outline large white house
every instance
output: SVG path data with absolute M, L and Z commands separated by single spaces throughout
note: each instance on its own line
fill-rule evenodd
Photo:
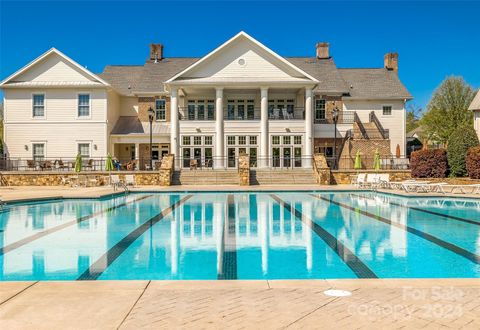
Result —
M 153 145 L 151 153 L 154 159 L 160 159 L 165 153 L 175 153 L 179 167 L 188 166 L 190 159 L 197 159 L 200 166 L 212 166 L 218 168 L 236 167 L 238 155 L 243 152 L 249 153 L 254 167 L 310 167 L 312 154 L 322 152 L 329 156 L 349 155 L 359 149 L 366 153 L 379 146 L 383 154 L 405 154 L 405 102 L 412 97 L 398 78 L 398 54 L 385 54 L 383 67 L 363 69 L 341 69 L 336 67 L 327 43 L 317 43 L 314 57 L 282 57 L 244 32 L 241 32 L 201 58 L 164 58 L 162 44 L 151 44 L 149 57 L 144 65 L 108 65 L 101 74 L 94 74 L 57 50 L 53 48 L 0 83 L 0 87 L 4 90 L 4 139 L 6 156 L 15 159 L 56 159 L 74 157 L 78 152 L 87 158 L 105 157 L 109 152 L 122 161 L 137 159 L 141 168 L 148 167 L 150 155 L 150 133 L 149 108 L 153 112 L 152 135 Z M 334 118 L 337 118 L 337 132 L 335 141 Z M 354 140 L 363 140 L 364 144 L 355 144 Z

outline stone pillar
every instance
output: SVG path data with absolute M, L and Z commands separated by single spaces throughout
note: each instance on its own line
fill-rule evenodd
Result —
M 313 153 L 312 155 L 313 141 L 313 121 L 312 98 L 312 89 L 307 88 L 305 92 L 305 137 L 304 146 L 305 153 L 304 155 L 305 159 L 304 163 L 304 167 L 311 168 L 312 164 L 312 159 Z
M 258 163 L 259 167 L 269 167 L 269 140 L 268 135 L 269 137 L 268 128 L 269 123 L 268 120 L 268 88 L 261 88 L 261 123 L 260 128 L 261 132 L 260 141 L 260 150 L 259 161 Z
M 224 157 L 224 118 L 223 113 L 224 115 L 223 108 L 223 88 L 216 88 L 216 120 L 215 127 L 216 133 L 214 161 L 214 168 L 225 168 Z
M 179 138 L 179 127 L 178 104 L 178 90 L 176 87 L 172 87 L 170 92 L 171 96 L 170 108 L 171 118 L 171 125 L 170 148 L 170 153 L 175 155 L 176 160 L 179 160 L 179 150 L 178 146 Z

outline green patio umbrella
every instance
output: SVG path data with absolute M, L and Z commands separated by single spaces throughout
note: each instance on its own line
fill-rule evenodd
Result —
M 106 171 L 112 171 L 114 170 L 114 166 L 111 154 L 108 154 L 107 156 L 105 168 Z
M 377 171 L 379 171 L 381 167 L 380 160 L 380 155 L 378 149 L 375 151 L 374 158 L 373 169 Z
M 362 169 L 361 156 L 359 151 L 357 151 L 355 159 L 354 168 L 355 169 L 357 170 Z
M 75 166 L 74 168 L 77 173 L 81 172 L 82 168 L 82 158 L 80 154 L 81 153 L 78 153 L 75 162 Z

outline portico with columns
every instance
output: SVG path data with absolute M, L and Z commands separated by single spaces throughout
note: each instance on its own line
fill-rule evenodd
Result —
M 291 168 L 312 166 L 313 132 L 313 90 L 318 82 L 317 80 L 244 33 L 240 33 L 195 63 L 165 82 L 165 89 L 170 93 L 171 131 L 171 153 L 176 155 L 178 168 L 190 167 L 193 159 L 195 166 L 210 167 L 221 169 L 236 168 L 238 155 L 245 152 L 250 155 L 252 167 L 264 168 L 273 167 Z

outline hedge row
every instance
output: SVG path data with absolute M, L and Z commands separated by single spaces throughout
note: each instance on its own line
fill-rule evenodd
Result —
M 466 162 L 466 167 L 468 174 L 469 177 L 473 179 L 480 179 L 480 146 L 470 148 L 467 153 Z

